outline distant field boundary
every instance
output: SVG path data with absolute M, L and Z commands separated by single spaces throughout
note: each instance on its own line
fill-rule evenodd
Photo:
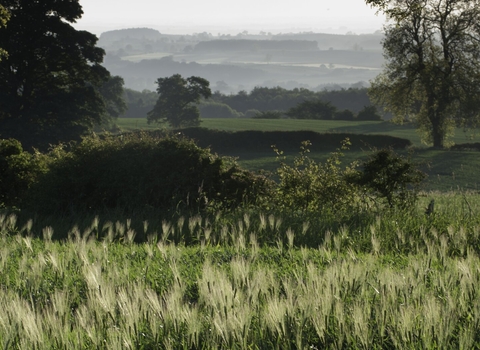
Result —
M 395 149 L 403 149 L 412 145 L 410 140 L 392 136 L 384 135 L 372 135 L 345 133 L 320 133 L 312 131 L 240 131 L 232 132 L 198 127 L 200 128 L 189 128 L 172 131 L 175 133 L 181 134 L 196 141 L 200 147 L 210 147 L 212 151 L 219 153 L 236 151 L 259 152 L 266 152 L 271 151 L 272 144 L 282 151 L 298 151 L 302 141 L 309 140 L 313 145 L 309 148 L 313 151 L 332 151 L 340 147 L 342 139 L 349 138 L 352 144 L 351 149 L 356 150 L 367 150 L 375 148 L 382 148 L 389 147 Z M 167 132 L 158 130 L 153 130 L 149 131 L 143 131 L 153 135 L 163 136 Z

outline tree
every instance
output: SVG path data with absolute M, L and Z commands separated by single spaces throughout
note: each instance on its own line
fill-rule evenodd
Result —
M 376 106 L 371 105 L 369 106 L 364 106 L 364 108 L 360 111 L 359 112 L 357 116 L 357 120 L 362 121 L 378 121 L 382 120 L 382 118 L 378 113 Z
M 8 26 L 0 28 L 0 47 L 6 50 L 9 55 L 0 62 L 0 131 L 2 138 L 15 137 L 29 146 L 43 146 L 60 141 L 66 141 L 77 137 L 104 120 L 106 108 L 105 102 L 98 89 L 109 80 L 110 74 L 101 64 L 105 53 L 103 49 L 96 47 L 97 37 L 89 32 L 75 30 L 70 24 L 81 18 L 83 12 L 78 0 L 63 1 L 53 0 L 32 1 L 28 0 L 3 0 L 3 5 L 10 15 Z
M 397 120 L 411 119 L 415 121 L 419 129 L 424 132 L 425 140 L 440 148 L 444 146 L 455 125 L 476 126 L 479 120 L 480 102 L 480 24 L 480 0 L 366 0 L 366 2 L 385 13 L 389 21 L 385 27 L 385 38 L 383 42 L 384 54 L 386 61 L 385 70 L 371 84 L 370 94 L 376 104 L 383 105 L 387 110 L 392 112 Z
M 209 82 L 205 79 L 193 76 L 185 79 L 179 73 L 167 78 L 159 78 L 156 82 L 158 85 L 157 92 L 159 96 L 154 108 L 147 115 L 148 123 L 155 122 L 167 122 L 174 128 L 190 126 L 198 126 L 200 122 L 200 114 L 197 106 L 202 96 L 207 99 L 211 96 L 211 91 L 209 87 Z
M 336 111 L 336 107 L 331 105 L 330 102 L 326 102 L 319 100 L 307 100 L 289 109 L 286 114 L 288 117 L 296 119 L 312 119 L 329 120 L 333 119 Z
M 3 27 L 5 27 L 9 18 L 9 14 L 7 10 L 1 5 L 0 6 L 0 29 Z M 0 61 L 2 57 L 3 56 L 5 56 L 7 54 L 5 50 L 0 47 Z
M 123 90 L 124 81 L 122 77 L 118 76 L 112 76 L 98 89 L 104 101 L 106 109 L 106 113 L 104 118 L 104 122 L 108 123 L 112 119 L 117 119 L 119 116 L 124 114 L 127 109 L 127 105 L 124 96 L 124 88 Z

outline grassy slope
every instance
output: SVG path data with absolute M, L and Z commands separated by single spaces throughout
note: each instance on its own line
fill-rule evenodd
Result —
M 224 119 L 204 119 L 201 127 L 231 131 L 254 130 L 267 131 L 280 130 L 278 131 L 310 130 L 322 133 L 337 133 L 382 134 L 409 139 L 416 146 L 415 159 L 424 164 L 422 169 L 430 175 L 425 182 L 425 190 L 439 190 L 444 191 L 462 189 L 470 189 L 477 190 L 480 185 L 477 173 L 480 166 L 480 159 L 478 152 L 470 151 L 459 152 L 455 151 L 443 151 L 427 149 L 421 142 L 420 137 L 412 125 L 396 125 L 389 122 L 358 122 L 336 121 L 292 120 L 225 119 Z M 279 165 L 272 150 L 271 153 L 244 152 L 240 153 L 232 153 L 227 155 L 238 157 L 239 164 L 248 169 L 255 170 L 265 169 L 272 171 Z M 117 125 L 123 130 L 148 129 L 157 129 L 159 125 L 148 125 L 145 119 L 126 119 L 118 119 Z M 456 144 L 477 141 L 478 137 L 473 139 L 470 133 L 465 132 L 461 129 L 457 129 L 453 140 Z M 345 160 L 348 162 L 369 156 L 367 151 L 347 152 Z M 310 155 L 317 160 L 324 160 L 328 155 L 327 153 L 315 152 Z M 291 159 L 296 153 L 286 153 L 287 157 Z

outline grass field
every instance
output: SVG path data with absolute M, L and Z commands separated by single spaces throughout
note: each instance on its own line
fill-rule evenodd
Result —
M 445 151 L 428 149 L 421 141 L 420 137 L 413 125 L 397 125 L 387 121 L 383 122 L 360 122 L 299 120 L 219 119 L 204 119 L 201 125 L 207 128 L 231 131 L 257 130 L 262 131 L 278 131 L 310 130 L 320 133 L 346 133 L 388 135 L 408 139 L 415 145 L 414 159 L 420 163 L 422 168 L 429 176 L 424 183 L 424 189 L 445 191 L 458 190 L 480 190 L 480 181 L 478 177 L 478 169 L 480 169 L 480 160 L 479 153 L 475 151 Z M 236 157 L 240 165 L 247 169 L 257 171 L 263 169 L 273 171 L 279 166 L 273 151 L 268 153 L 262 152 L 240 152 L 226 153 L 225 155 Z M 128 131 L 140 129 L 155 129 L 160 126 L 154 124 L 148 125 L 145 119 L 124 118 L 118 120 L 117 124 L 123 130 Z M 457 129 L 453 141 L 457 144 L 479 141 L 480 137 L 472 132 L 466 132 L 461 129 Z M 353 151 L 345 152 L 345 162 L 349 163 L 357 159 L 365 159 L 369 153 L 369 149 L 363 151 Z M 318 161 L 325 160 L 328 156 L 328 152 L 312 152 L 309 156 Z M 287 158 L 291 159 L 297 154 L 292 152 L 286 152 Z
M 387 121 L 381 122 L 361 122 L 339 121 L 305 120 L 282 119 L 280 120 L 268 120 L 244 118 L 216 118 L 214 119 L 203 119 L 201 125 L 203 127 L 220 130 L 231 131 L 257 130 L 262 131 L 286 131 L 309 130 L 321 133 L 345 133 L 368 134 L 377 134 L 388 135 L 408 139 L 417 147 L 426 147 L 421 141 L 420 137 L 413 125 L 409 124 L 403 125 L 397 125 Z M 121 118 L 117 120 L 117 124 L 121 130 L 130 131 L 138 129 L 158 129 L 160 126 L 156 124 L 148 124 L 145 118 Z M 479 136 L 476 137 L 472 132 L 466 132 L 462 129 L 458 128 L 453 139 L 454 144 L 472 142 L 480 140 Z
M 357 231 L 345 226 L 336 231 L 318 232 L 306 222 L 303 231 L 294 232 L 282 218 L 245 215 L 220 230 L 213 229 L 215 223 L 196 216 L 163 223 L 159 232 L 146 221 L 143 225 L 149 240 L 141 244 L 132 244 L 135 233 L 129 221 L 103 222 L 95 217 L 87 228 L 72 227 L 65 241 L 51 241 L 53 230 L 49 227 L 42 229 L 43 239 L 34 238 L 31 223 L 20 227 L 13 216 L 0 216 L 0 342 L 5 349 L 299 349 L 480 349 L 480 271 L 478 261 L 480 235 L 478 216 L 480 202 L 477 195 L 437 195 L 437 215 L 426 219 L 421 208 L 406 215 L 383 213 L 365 230 Z M 187 246 L 168 241 L 183 226 L 199 237 L 199 245 Z M 316 247 L 299 246 L 296 242 L 305 234 L 318 236 L 322 243 Z M 275 245 L 260 245 L 258 238 L 274 233 L 278 238 Z

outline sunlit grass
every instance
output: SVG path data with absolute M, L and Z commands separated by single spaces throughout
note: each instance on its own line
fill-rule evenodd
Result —
M 288 218 L 252 213 L 239 216 L 229 224 L 223 218 L 221 227 L 199 215 L 162 223 L 144 222 L 139 226 L 130 220 L 107 223 L 96 217 L 86 227 L 73 227 L 62 241 L 54 240 L 51 226 L 39 231 L 31 221 L 20 228 L 15 215 L 0 216 L 0 344 L 7 349 L 119 348 L 206 349 L 272 349 L 395 349 L 478 348 L 480 323 L 479 252 L 480 232 L 478 195 L 471 193 L 424 193 L 416 213 L 405 214 L 384 212 L 360 232 L 348 226 L 322 233 L 314 222 L 306 222 L 296 230 Z M 198 240 L 198 244 L 189 246 L 171 241 L 185 228 Z M 314 248 L 299 243 L 304 236 L 320 235 L 323 239 Z M 435 199 L 435 211 L 427 219 L 422 209 L 431 199 Z M 132 243 L 138 226 L 149 239 L 142 243 Z M 262 243 L 262 235 L 275 235 L 271 244 Z

